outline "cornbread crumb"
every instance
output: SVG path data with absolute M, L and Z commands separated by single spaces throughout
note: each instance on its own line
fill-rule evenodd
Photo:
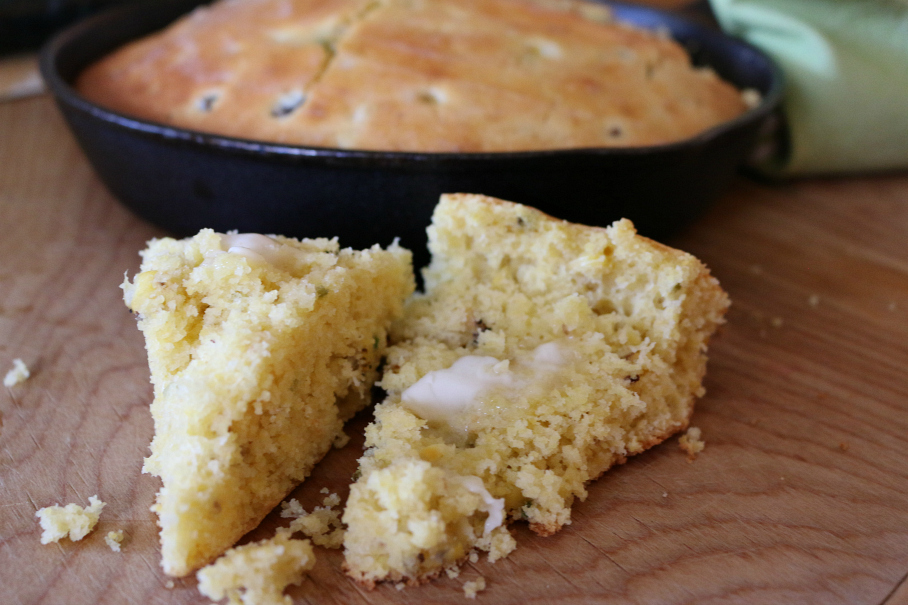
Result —
M 445 572 L 448 578 L 453 579 L 459 577 L 460 573 L 460 568 L 456 566 L 453 566 L 445 568 Z
M 407 585 L 403 582 L 399 582 L 394 584 L 395 589 L 399 591 L 403 591 L 406 586 Z
M 124 539 L 124 533 L 121 529 L 116 531 L 110 531 L 105 537 L 105 541 L 112 551 L 117 552 L 121 552 L 121 545 Z
M 808 302 L 811 307 L 816 307 L 820 304 L 820 298 L 817 294 L 813 294 L 808 298 Z
M 469 562 L 474 563 L 478 562 L 479 558 L 479 554 L 475 551 L 471 551 L 469 554 L 468 558 Z
M 78 541 L 82 539 L 93 530 L 97 523 L 101 512 L 106 504 L 98 499 L 96 495 L 89 498 L 89 506 L 85 508 L 73 503 L 69 504 L 64 507 L 57 505 L 43 508 L 37 511 L 36 515 L 39 519 L 42 530 L 41 543 L 57 542 L 68 535 L 69 539 L 73 541 Z
M 463 586 L 463 590 L 466 598 L 471 599 L 476 599 L 477 594 L 486 588 L 486 582 L 484 577 L 480 576 L 474 581 L 468 581 Z
M 345 571 L 367 587 L 383 581 L 417 583 L 488 551 L 490 561 L 509 554 L 517 543 L 506 528 L 509 521 L 526 520 L 537 534 L 550 535 L 571 522 L 571 504 L 587 497 L 586 484 L 614 465 L 665 440 L 688 425 L 696 397 L 702 396 L 708 339 L 721 322 L 729 300 L 706 268 L 694 257 L 638 236 L 628 220 L 604 229 L 566 223 L 528 207 L 478 195 L 443 195 L 428 231 L 432 261 L 424 273 L 426 292 L 411 297 L 402 320 L 394 324 L 381 386 L 389 395 L 375 410 L 375 420 L 366 430 L 366 451 L 345 508 Z
M 334 440 L 332 445 L 336 449 L 341 449 L 347 445 L 350 440 L 350 436 L 344 432 L 342 430 Z
M 162 566 L 168 575 L 183 576 L 216 558 L 256 525 L 299 484 L 339 438 L 344 422 L 369 403 L 392 320 L 399 316 L 414 285 L 410 253 L 395 243 L 383 250 L 377 245 L 361 252 L 341 247 L 336 239 L 296 239 L 255 234 L 220 234 L 206 228 L 192 238 L 152 240 L 143 254 L 142 271 L 123 285 L 125 303 L 138 315 L 138 325 L 144 334 L 155 395 L 151 408 L 156 430 L 143 470 L 164 480 L 154 506 L 160 528 Z
M 667 492 L 663 492 L 662 496 L 663 498 L 667 498 L 669 494 Z
M 507 531 L 492 531 L 490 534 L 486 534 L 477 541 L 477 548 L 488 552 L 488 560 L 491 564 L 507 556 L 516 549 L 517 543 L 513 536 Z M 470 555 L 470 562 L 476 562 L 473 558 L 475 552 Z
M 315 565 L 315 558 L 309 541 L 290 538 L 285 532 L 279 532 L 275 537 L 228 550 L 219 560 L 197 572 L 198 588 L 202 594 L 216 601 L 228 597 L 230 605 L 292 605 L 291 598 L 282 594 L 288 585 L 301 583 L 305 573 Z
M 301 532 L 312 540 L 316 545 L 328 548 L 340 548 L 343 542 L 344 530 L 340 519 L 341 511 L 332 509 L 340 503 L 340 497 L 336 494 L 328 494 L 323 501 L 324 506 L 316 507 L 311 513 L 307 513 L 295 498 L 281 504 L 282 508 L 281 516 L 285 518 L 294 518 L 289 528 L 291 533 Z
M 173 580 L 167 580 L 165 583 L 165 588 L 169 589 L 173 589 L 175 585 Z
M 12 387 L 23 382 L 30 377 L 30 372 L 27 366 L 20 358 L 13 359 L 13 368 L 7 372 L 4 378 L 4 386 L 8 387 Z
M 705 446 L 705 442 L 701 438 L 701 430 L 696 427 L 690 427 L 684 435 L 679 438 L 679 445 L 681 449 L 687 453 L 689 462 L 695 460 L 698 454 L 704 450 Z

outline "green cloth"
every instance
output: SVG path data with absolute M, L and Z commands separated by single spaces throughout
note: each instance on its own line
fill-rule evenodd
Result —
M 726 33 L 746 40 L 772 57 L 784 71 L 786 83 L 784 110 L 789 129 L 788 151 L 762 166 L 765 170 L 779 174 L 808 174 L 892 169 L 908 167 L 908 0 L 710 0 L 714 13 Z

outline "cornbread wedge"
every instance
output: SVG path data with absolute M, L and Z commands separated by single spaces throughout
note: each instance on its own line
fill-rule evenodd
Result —
M 394 244 L 385 251 L 377 246 L 361 252 L 339 248 L 336 239 L 297 240 L 251 234 L 226 235 L 204 230 L 190 240 L 154 239 L 143 253 L 141 273 L 123 284 L 125 303 L 138 314 L 138 324 L 145 337 L 155 396 L 151 409 L 156 433 L 143 471 L 161 477 L 163 484 L 153 508 L 161 526 L 162 566 L 168 575 L 183 576 L 215 559 L 261 521 L 311 470 L 342 434 L 343 423 L 367 403 L 386 344 L 387 331 L 414 287 L 410 252 Z
M 586 484 L 614 465 L 657 444 L 687 426 L 697 397 L 702 396 L 708 340 L 722 320 L 730 301 L 705 266 L 694 257 L 636 235 L 632 223 L 624 219 L 607 228 L 588 227 L 557 220 L 531 208 L 486 197 L 462 194 L 442 196 L 428 233 L 433 260 L 424 273 L 426 290 L 410 299 L 403 319 L 394 326 L 381 386 L 389 393 L 366 432 L 366 450 L 342 520 L 349 526 L 344 541 L 346 573 L 367 586 L 383 581 L 416 583 L 457 565 L 475 549 L 489 551 L 491 561 L 507 554 L 516 546 L 506 527 L 508 520 L 527 520 L 534 531 L 548 536 L 571 522 L 571 503 L 587 498 Z

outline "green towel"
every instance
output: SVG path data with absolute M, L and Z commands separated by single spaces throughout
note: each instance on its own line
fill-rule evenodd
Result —
M 908 0 L 710 0 L 714 12 L 725 33 L 743 38 L 772 57 L 785 73 L 786 83 L 784 106 L 789 138 L 781 153 L 761 166 L 768 172 L 785 175 L 894 169 L 908 167 Z

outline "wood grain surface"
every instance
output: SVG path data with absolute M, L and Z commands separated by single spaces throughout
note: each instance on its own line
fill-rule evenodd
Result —
M 690 464 L 674 438 L 606 474 L 591 486 L 588 500 L 575 506 L 573 524 L 554 537 L 540 538 L 517 524 L 518 549 L 506 560 L 466 565 L 461 576 L 402 591 L 388 585 L 366 593 L 341 574 L 341 552 L 317 549 L 318 564 L 302 585 L 288 591 L 296 604 L 464 603 L 462 583 L 484 575 L 489 586 L 477 599 L 486 603 L 908 603 L 908 244 L 908 174 L 806 181 L 773 187 L 741 178 L 700 223 L 670 244 L 693 252 L 710 265 L 734 301 L 727 323 L 711 347 L 706 396 L 698 405 L 693 424 L 702 428 L 707 448 Z M 125 272 L 135 273 L 146 239 L 164 234 L 124 210 L 99 183 L 47 97 L 39 97 L 0 105 L 0 375 L 21 357 L 33 372 L 28 382 L 0 391 L 0 604 L 205 604 L 192 577 L 169 583 L 161 571 L 154 516 L 148 510 L 159 481 L 139 472 L 153 431 L 148 409 L 151 393 L 143 342 L 118 288 Z M 41 545 L 35 510 L 52 504 L 85 503 L 95 494 L 108 503 L 96 531 L 80 542 Z M 331 453 L 295 494 L 308 508 L 319 501 L 322 486 L 344 495 L 359 453 L 368 412 L 350 424 L 351 444 Z M 274 513 L 245 540 L 269 537 L 282 520 Z M 120 554 L 104 544 L 106 532 L 119 529 L 127 534 Z

